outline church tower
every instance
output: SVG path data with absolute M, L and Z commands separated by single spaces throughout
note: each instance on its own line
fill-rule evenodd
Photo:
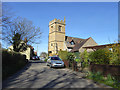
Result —
M 48 48 L 48 52 L 49 56 L 57 54 L 59 50 L 66 50 L 65 45 L 65 24 L 66 26 L 65 22 L 65 18 L 64 16 L 64 21 L 62 20 L 57 19 L 59 20 L 56 19 L 56 18 L 53 20 L 49 22 L 49 35 Z

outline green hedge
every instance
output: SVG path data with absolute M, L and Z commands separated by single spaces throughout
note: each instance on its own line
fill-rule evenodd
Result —
M 27 64 L 28 60 L 26 60 L 26 56 L 24 55 L 19 54 L 21 53 L 13 52 L 9 52 L 6 50 L 2 50 L 2 76 L 3 80 L 15 73 L 19 70 L 24 66 Z
M 89 56 L 90 61 L 94 63 L 95 64 L 109 64 L 110 60 L 111 52 L 109 50 L 105 49 L 100 49 L 98 50 L 97 50 L 93 52 L 90 53 Z
M 58 52 L 59 57 L 63 60 L 68 60 L 67 55 L 68 57 L 68 52 L 66 51 L 62 51 L 62 50 Z

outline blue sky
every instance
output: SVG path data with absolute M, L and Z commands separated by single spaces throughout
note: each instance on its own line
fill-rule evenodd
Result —
M 38 47 L 38 55 L 40 55 L 40 52 L 47 52 L 48 48 L 48 40 L 49 28 L 48 26 L 49 22 L 55 18 L 62 20 L 63 20 L 65 15 L 66 19 L 66 26 L 65 31 L 66 29 L 66 35 L 69 36 L 81 38 L 85 39 L 91 37 L 100 45 L 103 44 L 113 43 L 118 40 L 118 3 L 116 2 L 73 2 L 55 2 L 31 2 L 8 2 L 10 3 L 5 2 L 12 8 L 12 11 L 14 11 L 16 16 L 20 16 L 27 19 L 32 21 L 36 27 L 38 25 L 43 33 L 41 38 L 40 39 L 41 41 L 39 45 L 32 44 L 34 45 L 32 45 L 37 51 L 37 45 Z

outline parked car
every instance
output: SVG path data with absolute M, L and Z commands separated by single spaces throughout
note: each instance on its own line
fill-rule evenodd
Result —
M 54 56 L 52 57 L 48 57 L 48 59 L 46 65 L 52 67 L 64 67 L 64 62 L 58 57 Z
M 34 56 L 33 55 L 32 60 L 39 60 L 39 57 L 38 56 Z

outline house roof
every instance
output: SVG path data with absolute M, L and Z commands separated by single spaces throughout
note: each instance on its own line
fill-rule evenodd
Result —
M 76 44 L 71 51 L 71 52 L 78 51 L 79 51 L 79 50 L 90 38 L 86 39 L 83 40 L 83 41 Z
M 73 37 L 65 36 L 65 41 L 67 42 L 71 42 L 72 40 L 76 43 L 79 43 L 81 41 L 85 40 L 85 39 Z
M 90 39 L 91 37 L 87 39 L 78 38 L 74 37 L 65 36 L 65 43 L 68 49 L 69 47 L 72 48 L 71 52 L 78 51 L 79 51 L 79 47 L 80 49 L 86 42 L 86 41 Z M 74 45 L 71 45 L 72 40 L 74 43 Z
M 120 45 L 120 43 L 116 43 L 118 44 L 114 43 L 112 44 L 108 44 L 102 45 L 90 46 L 83 47 L 83 48 L 90 49 L 95 49 L 104 48 L 108 46 L 116 45 Z
M 79 43 L 85 40 L 86 39 L 72 37 L 66 36 L 65 37 L 65 43 L 67 47 L 71 47 L 72 48 L 78 43 Z M 76 44 L 74 45 L 71 45 L 70 41 L 71 43 L 72 41 Z

